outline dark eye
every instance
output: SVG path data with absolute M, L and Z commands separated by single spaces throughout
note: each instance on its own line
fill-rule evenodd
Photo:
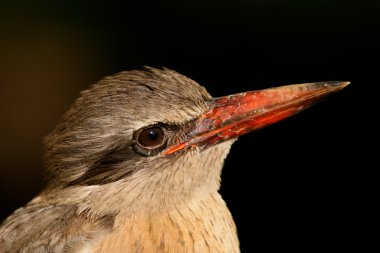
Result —
M 156 127 L 151 127 L 143 130 L 138 134 L 137 141 L 138 143 L 141 147 L 149 149 L 153 149 L 159 147 L 163 145 L 165 141 L 165 138 L 163 130 L 159 127 L 155 126 Z

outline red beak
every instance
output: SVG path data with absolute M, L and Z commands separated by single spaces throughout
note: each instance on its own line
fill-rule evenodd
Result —
M 210 103 L 210 110 L 195 120 L 194 125 L 188 135 L 188 139 L 182 142 L 170 146 L 165 149 L 162 154 L 171 154 L 191 146 L 203 148 L 228 140 L 267 126 L 293 115 L 309 107 L 328 94 L 335 92 L 347 86 L 350 82 L 342 82 L 338 81 L 334 82 L 321 82 L 290 85 L 261 90 L 242 93 L 213 99 Z

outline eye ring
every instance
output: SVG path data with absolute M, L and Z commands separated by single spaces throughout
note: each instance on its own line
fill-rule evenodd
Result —
M 150 156 L 158 154 L 158 153 L 166 147 L 167 138 L 166 137 L 164 129 L 160 126 L 158 125 L 154 125 L 152 126 L 146 127 L 139 130 L 135 133 L 135 141 L 134 150 L 137 152 L 146 156 Z

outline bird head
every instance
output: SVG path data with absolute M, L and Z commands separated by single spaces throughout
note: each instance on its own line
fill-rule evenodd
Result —
M 326 95 L 347 86 L 348 82 L 334 82 L 312 83 L 285 86 L 263 90 L 246 92 L 219 98 L 212 98 L 204 87 L 176 72 L 168 69 L 148 68 L 142 71 L 127 71 L 105 78 L 82 93 L 67 112 L 54 130 L 44 140 L 46 174 L 48 191 L 60 196 L 61 202 L 81 204 L 83 210 L 93 209 L 97 212 L 112 211 L 116 212 L 122 209 L 160 209 L 202 197 L 219 189 L 221 169 L 232 143 L 239 136 L 264 127 L 290 116 L 308 107 Z

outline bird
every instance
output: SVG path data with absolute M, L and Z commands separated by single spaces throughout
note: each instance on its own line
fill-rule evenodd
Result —
M 4 220 L 0 227 L 0 253 L 25 252 L 92 252 L 97 253 L 203 252 L 234 253 L 240 251 L 236 225 L 226 204 L 219 192 L 222 168 L 231 146 L 239 136 L 263 128 L 304 110 L 328 95 L 346 87 L 350 82 L 338 81 L 316 82 L 281 86 L 213 98 L 203 86 L 171 69 L 146 67 L 140 70 L 123 71 L 104 78 L 81 93 L 53 130 L 44 139 L 44 157 L 45 177 L 44 186 L 39 194 Z

